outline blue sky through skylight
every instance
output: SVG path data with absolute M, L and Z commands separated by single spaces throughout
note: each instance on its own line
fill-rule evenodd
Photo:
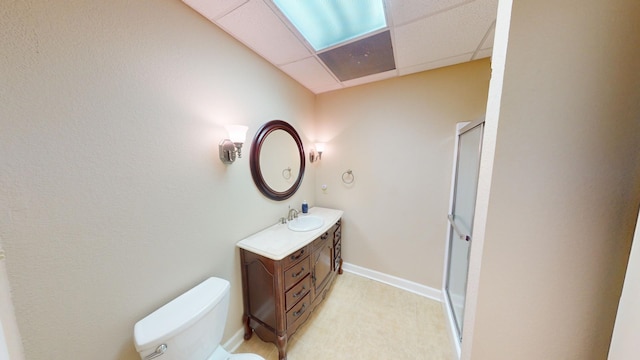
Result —
M 320 50 L 386 27 L 386 22 L 382 0 L 273 0 L 276 5 L 316 50 Z

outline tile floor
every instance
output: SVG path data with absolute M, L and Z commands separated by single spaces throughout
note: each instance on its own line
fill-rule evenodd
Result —
M 325 300 L 289 340 L 288 353 L 288 360 L 326 360 L 383 359 L 406 360 L 454 360 L 453 350 L 447 330 L 442 303 L 366 278 L 346 272 L 336 278 L 330 293 Z M 262 342 L 255 334 L 249 341 L 245 341 L 235 352 L 239 353 L 246 352 L 259 354 L 267 360 L 278 360 L 278 352 L 274 344 Z

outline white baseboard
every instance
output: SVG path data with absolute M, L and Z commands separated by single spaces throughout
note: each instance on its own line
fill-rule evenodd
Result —
M 233 334 L 231 338 L 229 339 L 222 345 L 224 349 L 231 353 L 234 353 L 240 346 L 243 343 L 244 339 L 244 329 L 242 326 L 237 332 Z
M 350 273 L 368 278 L 380 282 L 393 286 L 397 288 L 417 294 L 440 302 L 443 302 L 442 291 L 437 289 L 436 289 L 404 279 L 355 265 L 350 263 L 344 262 L 343 265 L 343 270 Z

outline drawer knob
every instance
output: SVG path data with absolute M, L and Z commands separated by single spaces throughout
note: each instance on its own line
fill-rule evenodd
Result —
M 295 261 L 296 260 L 297 260 L 302 257 L 305 251 L 303 248 L 298 255 L 292 255 L 291 254 L 290 259 Z
M 296 278 L 304 273 L 305 269 L 303 266 L 300 271 L 300 272 L 293 274 L 292 273 L 292 278 Z
M 306 289 L 306 285 L 305 287 L 304 284 L 300 291 L 292 295 L 293 298 L 298 298 L 299 296 L 303 294 Z
M 303 304 L 301 308 L 297 311 L 292 314 L 294 315 L 292 316 L 297 317 L 301 315 L 305 312 L 306 308 L 306 304 L 307 303 Z

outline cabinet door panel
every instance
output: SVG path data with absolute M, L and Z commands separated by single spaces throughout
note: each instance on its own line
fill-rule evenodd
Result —
M 315 294 L 319 294 L 322 290 L 326 284 L 330 277 L 332 270 L 333 262 L 332 258 L 333 254 L 332 241 L 326 241 L 323 247 L 317 250 L 315 255 L 314 272 L 314 286 Z
M 248 284 L 248 289 L 246 295 L 246 302 L 247 312 L 257 319 L 274 329 L 276 328 L 276 289 L 274 286 L 274 274 L 269 272 L 269 266 L 262 261 L 255 259 L 244 266 L 247 274 Z

